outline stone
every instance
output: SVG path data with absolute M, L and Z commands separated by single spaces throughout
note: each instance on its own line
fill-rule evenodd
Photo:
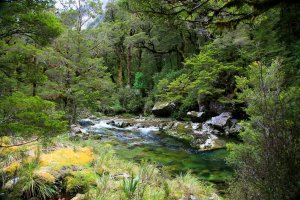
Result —
M 152 113 L 156 116 L 165 117 L 169 117 L 173 112 L 176 107 L 175 103 L 171 102 L 156 102 L 153 108 L 152 109 Z
M 95 125 L 93 121 L 90 119 L 81 119 L 79 122 L 80 126 L 84 127 L 89 126 Z
M 200 123 L 191 123 L 191 126 L 193 130 L 197 130 L 201 127 Z
M 125 128 L 131 125 L 130 123 L 122 121 L 114 121 L 114 124 L 110 124 L 112 125 L 119 128 Z
M 189 197 L 189 200 L 202 200 L 198 198 L 191 194 Z
M 210 121 L 206 122 L 208 124 L 212 126 L 217 129 L 221 129 L 221 130 L 225 128 L 225 126 L 230 126 L 232 115 L 230 112 L 224 112 L 219 115 L 215 117 L 212 117 Z
M 105 123 L 109 125 L 114 125 L 115 123 L 115 121 L 114 120 L 110 120 Z
M 89 115 L 89 119 L 94 120 L 98 119 L 97 118 L 95 115 L 91 115 L 90 117 Z
M 71 134 L 77 134 L 82 133 L 82 129 L 77 125 L 76 124 L 72 124 L 70 128 L 71 133 L 69 134 L 73 133 Z
M 193 122 L 206 122 L 204 121 L 208 120 L 209 116 L 207 112 L 203 112 L 189 111 L 187 114 L 187 115 L 191 120 Z
M 224 148 L 226 147 L 226 144 L 224 140 L 219 139 L 216 135 L 212 134 L 206 134 L 203 132 L 201 130 L 199 134 L 199 132 L 195 132 L 198 134 L 194 134 L 194 138 L 192 142 L 191 141 L 191 146 L 201 151 L 205 151 L 217 149 Z
M 231 124 L 233 125 L 229 128 L 227 127 L 225 130 L 226 135 L 236 135 L 241 132 L 244 131 L 244 127 L 242 126 L 238 123 L 237 124 L 237 120 L 231 120 Z

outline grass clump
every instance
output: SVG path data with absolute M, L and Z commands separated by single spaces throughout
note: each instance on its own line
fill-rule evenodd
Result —
M 123 181 L 123 190 L 125 194 L 128 199 L 133 199 L 134 195 L 135 197 L 135 192 L 137 189 L 139 181 L 139 177 L 138 176 L 134 177 L 133 176 L 128 180 L 124 178 Z
M 71 172 L 65 179 L 66 183 L 65 182 L 66 191 L 69 193 L 87 193 L 91 187 L 95 187 L 97 185 L 96 182 L 98 176 L 93 170 L 87 169 L 86 170 L 78 171 Z
M 101 200 L 159 200 L 188 199 L 192 196 L 202 199 L 211 199 L 215 200 L 219 199 L 212 187 L 206 185 L 189 173 L 175 178 L 172 178 L 163 171 L 158 169 L 155 164 L 152 164 L 145 161 L 139 164 L 126 160 L 119 159 L 116 155 L 111 145 L 105 144 L 100 141 L 86 140 L 88 141 L 71 141 L 63 136 L 58 136 L 56 144 L 50 152 L 42 152 L 31 159 L 25 158 L 26 162 L 20 162 L 16 176 L 20 178 L 12 188 L 13 191 L 22 191 L 18 193 L 6 190 L 12 199 L 16 199 L 20 198 L 27 199 L 34 197 L 38 199 L 47 199 L 56 198 L 59 192 L 64 191 L 70 196 L 74 196 L 79 193 L 86 199 Z M 10 169 L 16 164 L 11 164 Z

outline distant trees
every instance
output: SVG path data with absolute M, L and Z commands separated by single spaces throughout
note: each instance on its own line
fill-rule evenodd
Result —
M 51 60 L 57 60 L 57 67 L 49 68 L 46 72 L 49 78 L 41 94 L 46 98 L 58 102 L 66 112 L 69 122 L 69 124 L 76 123 L 79 108 L 86 108 L 94 110 L 100 110 L 100 103 L 102 107 L 109 107 L 114 88 L 114 84 L 111 82 L 110 75 L 103 64 L 103 60 L 100 56 L 97 50 L 99 43 L 93 35 L 95 33 L 91 30 L 86 30 L 89 20 L 95 17 L 102 12 L 101 7 L 101 2 L 94 0 L 84 1 L 80 0 L 74 1 L 69 1 L 60 1 L 63 8 L 59 12 L 60 17 L 66 28 L 65 34 L 63 34 L 52 43 L 52 47 L 55 53 Z

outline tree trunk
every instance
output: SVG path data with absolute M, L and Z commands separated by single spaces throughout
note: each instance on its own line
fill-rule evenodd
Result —
M 121 60 L 119 60 L 118 65 L 118 84 L 121 88 L 123 85 L 123 66 L 121 62 Z
M 132 56 L 131 52 L 132 46 L 130 45 L 128 46 L 127 57 L 127 84 L 131 89 L 131 64 Z
M 141 70 L 142 60 L 142 52 L 143 54 L 142 48 L 139 48 L 138 51 L 138 70 L 140 71 Z
M 36 92 L 37 84 L 36 83 L 32 83 L 32 96 L 36 96 Z
M 71 121 L 72 119 L 72 124 L 75 124 L 76 123 L 77 115 L 77 106 L 75 101 L 73 99 L 72 104 L 72 113 L 71 118 L 72 116 Z

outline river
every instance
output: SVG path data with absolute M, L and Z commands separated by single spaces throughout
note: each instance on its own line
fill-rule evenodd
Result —
M 108 124 L 110 120 L 102 120 L 98 121 L 94 121 L 95 125 L 84 128 L 89 132 L 96 134 L 100 134 L 102 137 L 102 142 L 105 143 L 111 144 L 116 153 L 120 158 L 140 162 L 146 160 L 152 162 L 170 172 L 171 174 L 176 175 L 190 171 L 201 179 L 222 185 L 224 182 L 232 177 L 232 170 L 226 164 L 224 159 L 227 154 L 226 150 L 222 149 L 211 151 L 200 152 L 192 148 L 187 144 L 173 137 L 167 135 L 160 131 L 158 127 L 154 126 L 139 128 L 132 126 L 121 128 Z

